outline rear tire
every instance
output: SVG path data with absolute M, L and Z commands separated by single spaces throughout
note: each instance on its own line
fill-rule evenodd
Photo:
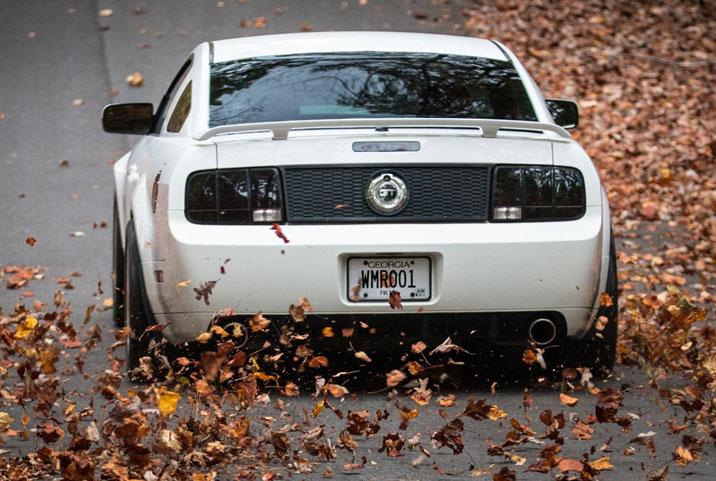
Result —
M 113 271 L 112 275 L 113 285 L 113 319 L 116 327 L 121 329 L 124 325 L 124 294 L 125 270 L 124 247 L 122 243 L 120 228 L 120 223 L 118 211 L 117 201 L 115 197 L 113 212 Z
M 612 305 L 607 307 L 601 305 L 594 320 L 594 324 L 582 340 L 573 344 L 574 352 L 569 356 L 571 365 L 589 367 L 593 374 L 600 376 L 604 376 L 610 373 L 616 361 L 618 330 L 618 291 L 616 253 L 615 244 L 613 236 L 610 241 L 610 253 L 609 266 L 606 287 L 606 292 L 611 297 Z M 601 315 L 608 319 L 605 327 L 601 332 L 596 329 L 597 321 Z
M 147 328 L 153 325 L 154 321 L 145 292 L 144 280 L 134 225 L 130 220 L 126 233 L 124 295 L 124 323 L 131 329 L 127 338 L 126 367 L 131 379 L 133 371 L 140 366 L 140 358 L 149 355 L 150 342 L 158 337 L 155 332 L 146 332 Z

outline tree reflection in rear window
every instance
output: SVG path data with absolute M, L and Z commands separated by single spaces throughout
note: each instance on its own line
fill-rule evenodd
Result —
M 384 117 L 405 117 L 422 118 L 439 117 L 526 120 L 538 120 L 518 74 L 510 62 L 484 58 L 442 54 L 357 52 L 353 53 L 313 54 L 262 57 L 212 64 L 211 69 L 210 96 L 210 126 L 293 120 Z

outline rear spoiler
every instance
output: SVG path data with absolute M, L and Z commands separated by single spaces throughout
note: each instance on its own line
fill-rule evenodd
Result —
M 193 138 L 198 141 L 204 141 L 216 136 L 236 133 L 259 132 L 272 132 L 272 140 L 286 140 L 290 131 L 298 130 L 370 128 L 385 132 L 391 128 L 441 128 L 464 129 L 480 129 L 484 138 L 496 138 L 499 130 L 514 131 L 525 131 L 539 133 L 546 131 L 553 132 L 562 137 L 569 139 L 571 135 L 564 129 L 554 124 L 541 122 L 487 119 L 445 118 L 346 118 L 338 119 L 304 120 L 269 122 L 237 124 L 214 127 L 198 133 Z

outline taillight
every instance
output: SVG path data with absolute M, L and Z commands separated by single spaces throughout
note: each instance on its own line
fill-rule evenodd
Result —
M 283 221 L 282 193 L 279 169 L 271 168 L 252 168 L 250 169 L 225 169 L 195 172 L 191 174 L 187 180 L 185 202 L 185 213 L 188 220 L 195 223 L 209 224 L 213 223 L 228 224 L 275 223 Z
M 551 221 L 576 219 L 584 215 L 585 203 L 585 193 L 583 177 L 577 169 L 566 167 L 528 166 L 497 166 L 493 172 L 492 220 L 500 222 L 529 221 Z

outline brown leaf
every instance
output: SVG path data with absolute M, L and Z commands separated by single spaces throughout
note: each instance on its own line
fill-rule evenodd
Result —
M 377 451 L 382 453 L 384 450 L 389 457 L 397 457 L 401 456 L 400 450 L 401 450 L 405 443 L 404 438 L 398 433 L 391 433 L 384 436 L 381 448 Z
M 427 346 L 424 342 L 420 341 L 416 343 L 411 345 L 411 351 L 415 354 L 419 354 L 423 352 L 427 347 Z
M 263 314 L 259 312 L 249 319 L 249 327 L 252 332 L 259 332 L 263 331 L 270 325 L 271 321 L 270 319 L 266 318 Z
M 398 370 L 394 370 L 387 374 L 386 379 L 386 385 L 389 387 L 394 387 L 401 383 L 405 378 L 405 374 Z
M 499 472 L 498 472 L 493 475 L 493 481 L 515 481 L 516 479 L 515 475 L 515 471 L 510 469 L 506 467 L 502 467 Z
M 584 465 L 581 461 L 567 458 L 563 458 L 558 461 L 557 468 L 562 473 L 570 471 L 581 472 L 584 470 Z
M 284 392 L 286 396 L 293 397 L 297 396 L 301 393 L 298 387 L 295 383 L 288 381 L 290 382 L 287 382 L 284 388 Z
M 391 309 L 403 309 L 400 292 L 394 290 L 390 291 L 388 301 L 389 305 Z
M 281 226 L 278 224 L 273 224 L 271 228 L 275 233 L 277 237 L 278 237 L 285 243 L 283 244 L 287 244 L 290 242 L 289 240 L 283 232 Z
M 523 355 L 523 359 L 522 359 L 524 363 L 530 365 L 536 362 L 537 360 L 537 355 L 535 351 L 529 348 L 524 351 Z
M 65 433 L 60 427 L 55 424 L 51 422 L 46 422 L 37 426 L 36 434 L 44 441 L 49 444 L 53 443 L 59 440 L 63 437 Z
M 581 421 L 578 421 L 572 429 L 572 433 L 575 438 L 581 440 L 588 440 L 592 439 L 592 437 L 594 430 L 593 428 Z
M 326 367 L 330 364 L 329 363 L 328 359 L 324 356 L 315 356 L 309 360 L 308 365 L 310 368 L 317 369 L 322 367 Z
M 606 292 L 604 292 L 600 294 L 600 306 L 603 307 L 608 308 L 612 306 L 613 306 L 613 302 L 612 298 L 610 294 Z
M 349 393 L 348 389 L 343 386 L 335 384 L 326 384 L 323 389 L 327 390 L 334 398 L 341 398 L 345 396 Z

